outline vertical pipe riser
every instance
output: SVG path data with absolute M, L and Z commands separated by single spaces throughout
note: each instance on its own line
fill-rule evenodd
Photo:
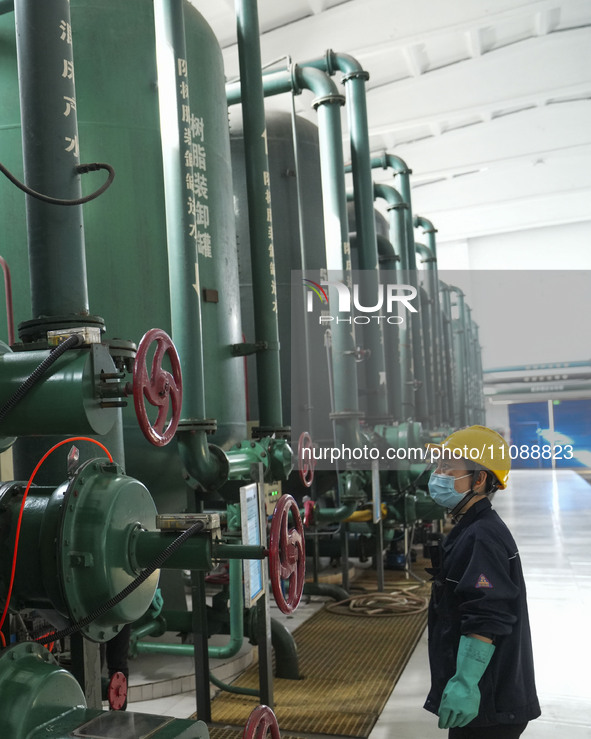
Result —
M 247 184 L 247 197 L 249 206 L 250 236 L 253 279 L 253 295 L 256 341 L 266 343 L 267 349 L 257 355 L 257 374 L 260 427 L 269 429 L 282 427 L 281 384 L 279 356 L 279 335 L 277 317 L 278 312 L 272 224 L 269 173 L 261 62 L 257 0 L 236 0 L 239 63 L 240 67 Z
M 32 189 L 61 199 L 76 199 L 81 197 L 80 177 L 75 170 L 80 162 L 75 90 L 72 34 L 69 0 L 54 0 L 40 3 L 29 0 L 15 0 L 15 13 L 18 68 L 20 91 L 25 183 Z M 56 206 L 27 197 L 27 221 L 33 318 L 89 314 L 82 212 L 81 206 Z

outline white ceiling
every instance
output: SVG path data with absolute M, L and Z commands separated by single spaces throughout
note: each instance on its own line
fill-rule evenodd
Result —
M 371 150 L 375 153 L 386 151 L 400 155 L 412 169 L 413 209 L 433 221 L 439 230 L 439 242 L 548 225 L 591 221 L 591 0 L 317 0 L 258 0 L 263 65 L 289 55 L 294 63 L 321 56 L 327 48 L 354 55 L 371 75 L 367 87 Z M 222 46 L 227 79 L 238 77 L 234 0 L 191 0 L 213 29 Z M 296 97 L 296 109 L 307 118 L 315 120 L 309 93 Z M 284 96 L 267 100 L 268 107 L 290 109 L 290 101 Z M 376 169 L 375 180 L 391 182 L 391 173 Z M 345 156 L 348 160 L 349 140 L 344 136 Z M 347 124 L 343 113 L 343 129 L 346 134 Z

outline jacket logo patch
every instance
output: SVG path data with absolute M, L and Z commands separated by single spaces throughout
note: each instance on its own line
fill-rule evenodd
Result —
M 493 587 L 489 580 L 488 579 L 484 574 L 480 574 L 480 575 L 477 582 L 475 586 L 477 588 L 491 588 Z

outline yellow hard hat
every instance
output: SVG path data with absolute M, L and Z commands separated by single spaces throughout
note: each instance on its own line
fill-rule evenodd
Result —
M 490 428 L 479 425 L 474 425 L 457 430 L 450 435 L 440 444 L 427 444 L 427 448 L 436 448 L 440 450 L 440 457 L 433 456 L 433 461 L 440 459 L 463 459 L 473 462 L 495 474 L 500 488 L 505 490 L 511 466 L 511 462 L 509 446 L 502 436 Z

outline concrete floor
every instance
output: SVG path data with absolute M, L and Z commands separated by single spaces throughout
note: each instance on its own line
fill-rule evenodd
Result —
M 591 739 L 591 692 L 589 674 L 591 651 L 586 627 L 591 609 L 591 486 L 572 471 L 518 471 L 511 472 L 510 489 L 496 494 L 493 505 L 512 531 L 520 551 L 528 589 L 528 598 L 534 648 L 537 687 L 543 716 L 531 723 L 523 736 L 529 739 Z M 440 739 L 447 735 L 437 728 L 437 718 L 421 708 L 429 686 L 426 638 L 424 634 L 373 730 L 369 739 Z M 132 704 L 130 710 L 185 718 L 195 711 L 195 697 L 193 691 Z M 286 623 L 290 629 L 321 607 L 317 601 L 300 607 Z M 274 608 L 272 616 L 280 615 Z

